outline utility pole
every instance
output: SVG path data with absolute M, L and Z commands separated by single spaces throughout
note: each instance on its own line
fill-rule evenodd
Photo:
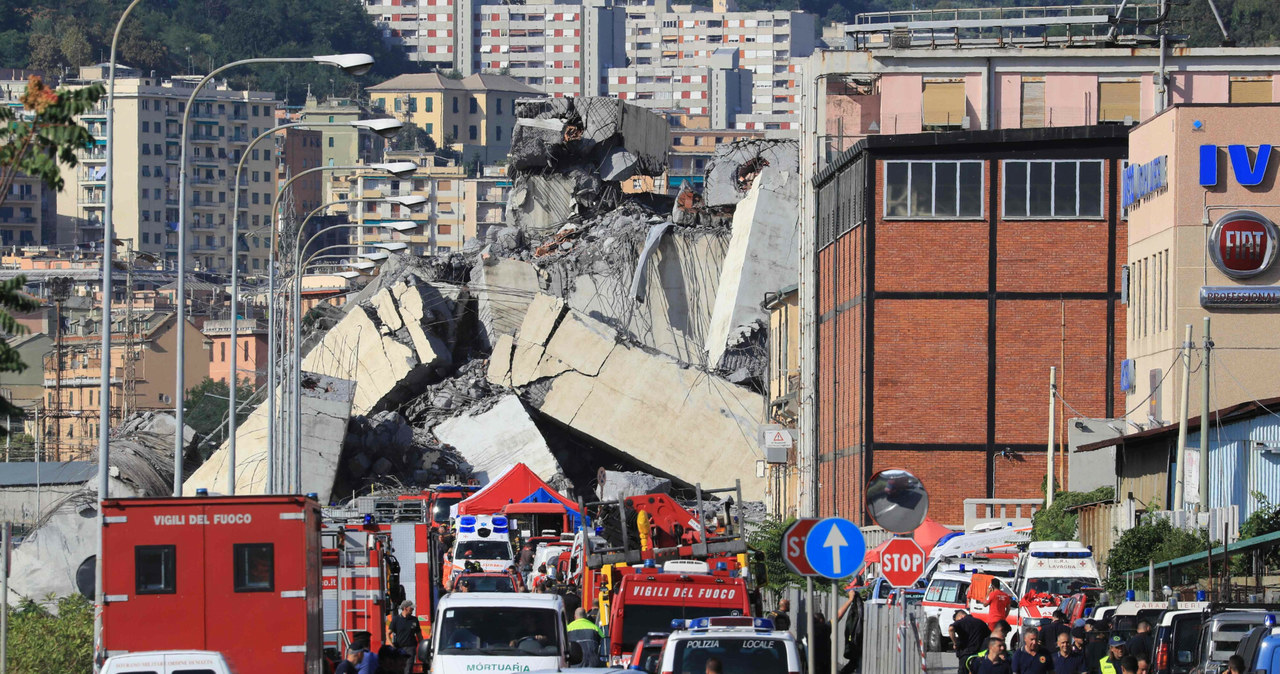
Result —
M 121 422 L 128 415 L 133 405 L 136 394 L 136 355 L 134 351 L 135 344 L 133 326 L 134 279 L 133 274 L 133 238 L 124 239 L 126 246 L 126 299 L 124 329 L 125 345 L 123 361 L 124 367 L 124 378 L 122 384 L 122 394 L 120 404 L 120 416 Z
M 1184 482 L 1186 475 L 1186 451 L 1189 404 L 1190 372 L 1191 366 L 1190 355 L 1192 347 L 1193 326 L 1187 323 L 1182 350 L 1183 367 L 1179 419 L 1179 428 L 1176 453 L 1176 477 L 1173 510 L 1184 510 L 1184 495 L 1185 491 Z
M 1056 367 L 1051 366 L 1049 387 L 1050 391 L 1049 400 L 1047 457 L 1046 486 L 1046 508 L 1051 507 L 1054 499 L 1054 465 L 1055 439 L 1056 391 Z
M 1200 436 L 1199 489 L 1199 511 L 1207 514 L 1210 508 L 1209 491 L 1209 466 L 1210 432 L 1211 427 L 1210 416 L 1211 349 L 1212 345 L 1210 334 L 1210 317 L 1206 316 L 1204 320 L 1204 335 L 1203 339 L 1204 349 L 1202 363 L 1202 390 Z

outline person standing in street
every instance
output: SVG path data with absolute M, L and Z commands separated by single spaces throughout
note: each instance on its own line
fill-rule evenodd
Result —
M 411 674 L 415 663 L 418 643 L 423 639 L 420 622 L 414 612 L 414 601 L 406 599 L 400 605 L 400 612 L 390 621 L 387 639 L 399 652 L 405 659 L 404 674 Z
M 1054 674 L 1084 674 L 1084 656 L 1082 652 L 1074 647 L 1072 638 L 1067 632 L 1059 632 L 1057 640 L 1057 649 L 1053 655 L 1053 664 Z
M 1151 632 L 1152 628 L 1150 621 L 1143 619 L 1137 623 L 1137 631 L 1135 635 L 1128 640 L 1126 647 L 1128 654 L 1137 657 L 1144 656 L 1150 658 L 1153 653 L 1154 648 L 1154 644 Z
M 845 620 L 843 653 L 846 663 L 840 670 L 840 674 L 852 674 L 860 670 L 862 656 L 864 603 L 856 588 L 862 584 L 862 578 L 858 577 L 845 588 L 848 594 L 845 602 L 839 609 L 837 615 L 837 623 L 841 620 Z
M 1015 652 L 1011 659 L 1011 666 L 1013 674 L 1052 674 L 1053 670 L 1052 654 L 1040 646 L 1038 630 L 1032 628 L 1028 628 L 1022 631 L 1022 648 Z
M 774 611 L 769 613 L 768 617 L 773 621 L 775 629 L 779 631 L 790 631 L 792 623 L 789 615 L 790 607 L 789 599 L 784 598 L 779 601 L 778 608 Z
M 1108 653 L 1097 661 L 1090 664 L 1089 673 L 1094 674 L 1121 674 L 1121 661 L 1125 656 L 1126 645 L 1124 640 L 1119 634 L 1110 636 Z M 1136 671 L 1136 661 L 1134 667 Z
M 959 664 L 960 672 L 964 671 L 966 663 L 970 657 L 977 654 L 987 642 L 992 633 L 985 622 L 963 611 L 956 611 L 959 617 L 951 627 L 952 638 Z
M 1005 621 L 1001 620 L 992 625 L 989 638 L 1000 639 L 1005 644 L 1004 651 L 1007 658 L 1009 649 L 1007 636 L 1011 630 L 1010 625 Z M 965 664 L 965 671 L 969 674 L 975 674 L 977 666 L 982 658 L 987 656 L 988 650 L 984 648 L 985 649 L 968 658 Z
M 1228 659 L 1227 667 L 1230 674 L 1244 674 L 1246 666 L 1243 657 L 1237 654 L 1233 654 Z
M 1052 614 L 1052 619 L 1044 624 L 1040 630 L 1042 645 L 1048 648 L 1055 648 L 1058 641 L 1058 635 L 1061 633 L 1069 633 L 1071 627 L 1065 623 L 1066 616 L 1064 612 L 1060 610 L 1055 610 Z
M 357 669 L 358 674 L 377 674 L 380 666 L 378 656 L 366 647 L 363 651 L 360 662 Z
M 1122 674 L 1137 674 L 1139 665 L 1136 657 L 1128 655 L 1121 659 L 1120 664 Z
M 815 674 L 820 673 L 826 674 L 832 671 L 831 664 L 831 626 L 821 611 L 814 613 L 814 633 L 809 641 L 809 645 L 814 651 Z
M 987 642 L 986 655 L 978 660 L 976 667 L 977 674 L 1011 674 L 1012 670 L 1010 661 L 1004 651 L 1004 641 L 994 637 L 990 637 Z
M 603 644 L 604 635 L 602 630 L 587 617 L 587 612 L 579 606 L 574 613 L 574 619 L 566 628 L 569 641 L 577 642 L 581 645 L 583 656 L 579 667 L 598 667 L 603 665 L 604 661 L 603 655 L 604 651 Z
M 990 625 L 998 621 L 1006 621 L 1012 604 L 1012 596 L 1002 588 L 999 579 L 992 579 L 989 593 L 980 603 L 987 607 L 986 621 Z
M 347 649 L 344 660 L 338 664 L 334 671 L 334 674 L 358 674 L 358 666 L 361 661 L 364 652 L 360 647 L 352 646 Z

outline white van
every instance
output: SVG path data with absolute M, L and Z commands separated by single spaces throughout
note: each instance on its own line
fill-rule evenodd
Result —
M 438 604 L 431 637 L 429 671 L 435 674 L 452 674 L 460 672 L 498 672 L 544 670 L 558 671 L 581 661 L 580 645 L 568 642 L 563 601 L 559 595 L 543 594 L 478 593 L 452 593 L 442 598 Z
M 499 515 L 464 515 L 458 518 L 456 539 L 452 552 L 453 566 L 449 574 L 449 579 L 465 571 L 465 567 L 468 562 L 478 563 L 482 571 L 488 573 L 504 572 L 514 564 L 514 556 L 509 537 L 509 527 L 507 517 Z
M 1051 617 L 1053 611 L 1058 609 L 1065 599 L 1087 587 L 1101 588 L 1102 584 L 1092 552 L 1089 548 L 1076 541 L 1037 541 L 1029 544 L 1026 552 L 1019 556 L 1017 572 L 1013 593 L 1019 602 L 1016 612 L 1010 614 L 1009 622 L 1018 630 L 1024 625 L 1038 627 L 1042 619 Z
M 230 669 L 221 653 L 212 651 L 180 650 L 129 653 L 111 656 L 105 662 L 100 674 L 116 674 L 144 672 L 154 674 L 230 674 Z
M 772 620 L 742 616 L 724 616 L 699 618 L 685 621 L 685 627 L 674 629 L 667 638 L 667 642 L 662 651 L 659 671 L 671 674 L 704 674 L 708 660 L 716 658 L 726 672 L 750 672 L 754 674 L 788 674 L 802 671 L 799 648 L 791 634 L 785 631 L 775 631 Z

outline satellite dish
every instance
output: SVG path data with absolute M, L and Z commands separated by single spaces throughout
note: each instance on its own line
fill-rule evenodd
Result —
M 929 501 L 928 494 L 922 482 L 914 475 L 906 470 L 892 469 L 878 472 L 872 478 L 866 490 L 866 505 L 868 513 L 877 525 L 890 532 L 901 534 L 910 534 L 922 524 L 927 514 Z

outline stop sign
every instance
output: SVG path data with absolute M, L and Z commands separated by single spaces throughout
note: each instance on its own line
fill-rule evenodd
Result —
M 817 575 L 808 561 L 806 551 L 806 537 L 812 529 L 820 520 L 816 518 L 805 518 L 796 520 L 784 533 L 782 539 L 782 546 L 785 562 L 792 571 L 800 575 L 808 576 Z
M 880 554 L 881 573 L 892 586 L 901 588 L 913 586 L 923 573 L 925 565 L 925 556 L 923 550 L 910 538 L 894 538 L 885 547 Z

